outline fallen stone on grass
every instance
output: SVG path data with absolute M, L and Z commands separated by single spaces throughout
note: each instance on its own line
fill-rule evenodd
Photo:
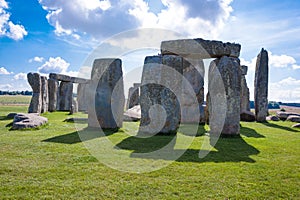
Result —
M 23 113 L 18 113 L 14 118 L 12 128 L 12 130 L 17 130 L 31 128 L 36 128 L 43 125 L 48 122 L 48 119 L 44 117 L 40 116 L 38 115 L 40 114 L 34 113 L 25 114 Z
M 296 115 L 291 115 L 287 117 L 289 118 L 285 119 L 288 121 L 300 123 L 300 116 Z
M 278 111 L 276 114 L 277 117 L 281 119 L 279 120 L 285 120 L 283 121 L 287 120 L 288 117 L 292 115 L 296 116 L 300 116 L 300 114 L 295 113 L 287 112 Z
M 268 121 L 280 121 L 280 119 L 276 116 L 267 116 L 266 119 Z
M 138 106 L 135 106 L 127 110 L 124 114 L 124 119 L 122 120 L 127 121 L 137 121 L 141 119 L 141 109 L 140 105 L 136 105 Z
M 291 127 L 296 128 L 300 128 L 300 123 L 296 124 Z
M 240 114 L 240 120 L 246 122 L 254 122 L 255 120 L 255 114 L 250 111 L 242 111 Z

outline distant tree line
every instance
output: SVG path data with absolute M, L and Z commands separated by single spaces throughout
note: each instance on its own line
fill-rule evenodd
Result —
M 285 103 L 281 102 L 269 101 L 268 105 L 268 109 L 280 109 L 281 104 L 282 105 L 287 106 L 300 107 L 300 103 Z M 250 108 L 253 109 L 254 109 L 254 101 L 250 101 Z
M 0 95 L 22 95 L 31 96 L 32 95 L 32 91 L 26 91 L 28 90 L 24 91 L 1 91 L 0 89 Z

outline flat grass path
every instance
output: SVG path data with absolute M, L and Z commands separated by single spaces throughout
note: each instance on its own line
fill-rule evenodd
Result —
M 169 143 L 175 136 L 157 136 L 150 138 L 137 138 L 132 135 L 132 131 L 137 129 L 139 123 L 124 123 L 124 127 L 120 131 L 113 134 L 109 133 L 106 137 L 100 137 L 95 131 L 82 142 L 75 127 L 82 129 L 87 125 L 81 121 L 75 123 L 64 121 L 68 118 L 73 117 L 64 112 L 48 113 L 43 115 L 49 119 L 49 124 L 42 129 L 31 131 L 9 131 L 10 127 L 5 127 L 12 121 L 4 117 L 10 112 L 26 112 L 27 108 L 19 106 L 0 106 L 0 199 L 300 199 L 300 130 L 290 128 L 293 123 L 285 122 L 271 122 L 267 124 L 253 123 L 241 123 L 241 137 L 233 138 L 221 138 L 212 150 L 201 160 L 198 155 L 201 145 L 209 136 L 202 135 L 208 127 L 200 127 L 198 136 L 194 138 L 192 144 L 180 158 L 176 159 L 163 155 L 145 157 L 133 156 L 158 149 Z M 90 154 L 85 145 L 86 142 L 97 141 L 100 147 L 107 138 L 115 145 L 116 151 L 123 151 L 126 158 L 124 162 L 129 166 L 142 161 L 150 166 L 162 162 L 170 162 L 167 166 L 158 170 L 146 173 L 129 173 L 111 168 Z M 119 161 L 108 152 L 101 156 L 112 163 Z M 192 138 L 186 133 L 178 133 L 177 137 L 187 141 Z M 177 141 L 175 142 L 172 151 L 183 151 Z M 83 114 L 79 114 L 74 117 L 87 117 Z

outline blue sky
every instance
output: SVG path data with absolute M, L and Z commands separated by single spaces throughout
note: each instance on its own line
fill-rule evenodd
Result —
M 300 103 L 300 1 L 290 0 L 283 1 L 271 0 L 151 0 L 74 0 L 70 1 L 62 0 L 28 0 L 24 1 L 16 0 L 0 0 L 0 90 L 30 90 L 25 74 L 29 72 L 38 72 L 46 74 L 50 72 L 54 72 L 82 76 L 88 74 L 90 62 L 87 62 L 87 58 L 91 58 L 92 53 L 97 46 L 103 46 L 102 54 L 98 57 L 122 54 L 124 72 L 132 72 L 128 77 L 139 79 L 140 71 L 134 70 L 134 66 L 141 66 L 145 56 L 157 53 L 159 46 L 156 40 L 169 38 L 162 32 L 154 31 L 148 35 L 138 34 L 135 41 L 121 32 L 144 28 L 161 29 L 173 31 L 186 38 L 201 37 L 205 39 L 212 39 L 239 43 L 242 45 L 241 62 L 249 66 L 247 79 L 251 95 L 253 99 L 253 82 L 256 57 L 262 48 L 269 50 L 270 63 L 269 100 L 292 102 L 296 101 Z M 147 44 L 147 40 L 154 41 L 155 45 Z M 169 35 L 170 40 L 174 36 Z M 141 44 L 135 46 L 136 42 Z

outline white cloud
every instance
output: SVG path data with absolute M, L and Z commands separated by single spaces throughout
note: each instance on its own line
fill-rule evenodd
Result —
M 27 74 L 25 73 L 19 73 L 14 76 L 14 80 L 27 80 Z
M 10 20 L 10 13 L 7 12 L 8 7 L 9 9 L 8 3 L 4 0 L 0 0 L 0 37 L 6 36 L 14 40 L 20 40 L 22 39 L 28 34 L 23 25 L 15 24 L 11 21 Z
M 233 9 L 230 4 L 233 0 L 216 0 L 212 1 L 202 0 L 163 0 L 155 2 L 161 4 L 161 8 L 154 12 L 150 7 L 146 0 L 92 0 L 88 1 L 80 0 L 67 1 L 63 0 L 52 1 L 46 0 L 39 0 L 39 2 L 48 13 L 47 18 L 48 22 L 55 28 L 55 33 L 60 36 L 65 35 L 73 36 L 74 38 L 78 38 L 82 35 L 88 34 L 98 39 L 122 32 L 123 31 L 138 28 L 163 28 L 178 32 L 187 36 L 215 38 L 223 28 L 225 23 Z
M 10 84 L 0 84 L 0 90 L 9 90 L 13 88 L 14 87 Z
M 268 52 L 269 62 L 269 67 L 272 68 L 285 68 L 300 69 L 300 66 L 296 64 L 298 63 L 297 62 L 294 57 L 287 55 L 276 55 L 271 52 Z M 246 65 L 250 68 L 248 69 L 254 71 L 255 69 L 257 57 L 255 57 L 250 61 L 248 61 L 242 58 L 240 59 L 242 65 Z
M 42 66 L 38 68 L 38 72 L 45 74 L 52 73 L 66 73 L 68 68 L 70 65 L 70 64 L 60 57 L 55 57 L 57 58 L 50 57 L 48 61 L 45 62 Z
M 28 63 L 29 62 L 30 63 L 35 62 L 40 62 L 41 63 L 45 60 L 43 59 L 45 58 L 41 57 L 36 56 L 36 57 L 29 59 Z
M 300 69 L 300 65 L 293 64 L 292 67 L 292 68 L 296 70 L 296 69 Z
M 13 73 L 11 71 L 11 73 L 7 71 L 7 69 L 3 67 L 0 67 L 0 74 L 8 75 Z
M 281 68 L 285 68 L 290 66 L 296 63 L 296 61 L 293 57 L 285 55 L 272 55 L 272 53 L 269 53 L 269 65 L 273 67 Z
M 290 77 L 283 79 L 280 81 L 276 83 L 271 83 L 269 87 L 269 100 L 272 100 L 286 102 L 298 102 L 300 98 L 300 80 Z

